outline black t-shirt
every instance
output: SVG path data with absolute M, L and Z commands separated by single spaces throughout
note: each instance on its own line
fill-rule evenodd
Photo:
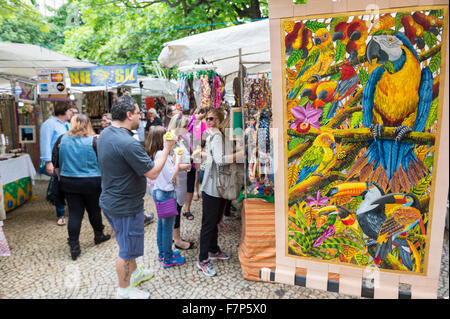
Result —
M 147 121 L 145 129 L 145 132 L 149 132 L 151 126 L 161 126 L 163 125 L 161 119 L 159 117 L 155 117 L 153 121 L 154 122 L 150 122 L 148 119 Z
M 146 189 L 146 179 L 144 174 L 153 168 L 154 163 L 145 151 L 143 145 L 132 136 L 132 132 L 125 129 L 112 126 L 109 126 L 103 130 L 98 139 L 97 145 L 99 166 L 102 178 L 102 191 L 99 204 L 103 211 L 111 215 L 122 216 L 132 215 L 142 212 L 144 208 L 144 197 Z

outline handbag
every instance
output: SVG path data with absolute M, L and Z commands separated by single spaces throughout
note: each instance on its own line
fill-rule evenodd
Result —
M 57 175 L 52 175 L 50 178 L 49 184 L 47 190 L 47 194 L 46 199 L 51 203 L 56 206 L 60 206 L 64 205 L 64 193 L 61 191 L 60 186 Z
M 159 202 L 155 201 L 155 203 L 157 214 L 159 219 L 169 218 L 170 217 L 177 216 L 178 214 L 177 206 L 175 198 L 169 198 L 171 199 L 161 202 Z

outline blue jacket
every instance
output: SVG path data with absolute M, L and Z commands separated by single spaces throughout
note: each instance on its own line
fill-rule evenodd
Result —
M 59 159 L 60 175 L 66 177 L 74 177 L 78 178 L 93 177 L 97 177 L 101 176 L 96 152 L 93 147 L 93 136 L 85 137 L 76 137 L 65 134 L 62 138 L 59 148 Z

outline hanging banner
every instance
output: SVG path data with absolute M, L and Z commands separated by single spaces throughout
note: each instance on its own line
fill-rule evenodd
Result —
M 115 87 L 127 84 L 137 83 L 138 68 L 138 64 L 126 64 L 128 65 L 99 66 L 88 68 L 68 68 L 72 87 L 98 86 L 104 86 Z
M 38 86 L 40 94 L 67 94 L 67 88 L 65 82 L 65 69 L 37 69 L 37 78 Z

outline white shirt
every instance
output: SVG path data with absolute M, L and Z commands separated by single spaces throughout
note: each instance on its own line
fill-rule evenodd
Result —
M 154 180 L 153 181 L 153 190 L 158 189 L 164 191 L 174 191 L 174 186 L 172 182 L 172 180 L 174 173 L 174 165 L 173 161 L 171 157 L 168 157 L 165 164 L 158 177 Z M 161 156 L 162 152 L 163 151 L 158 151 L 155 156 L 154 162 L 155 161 Z

